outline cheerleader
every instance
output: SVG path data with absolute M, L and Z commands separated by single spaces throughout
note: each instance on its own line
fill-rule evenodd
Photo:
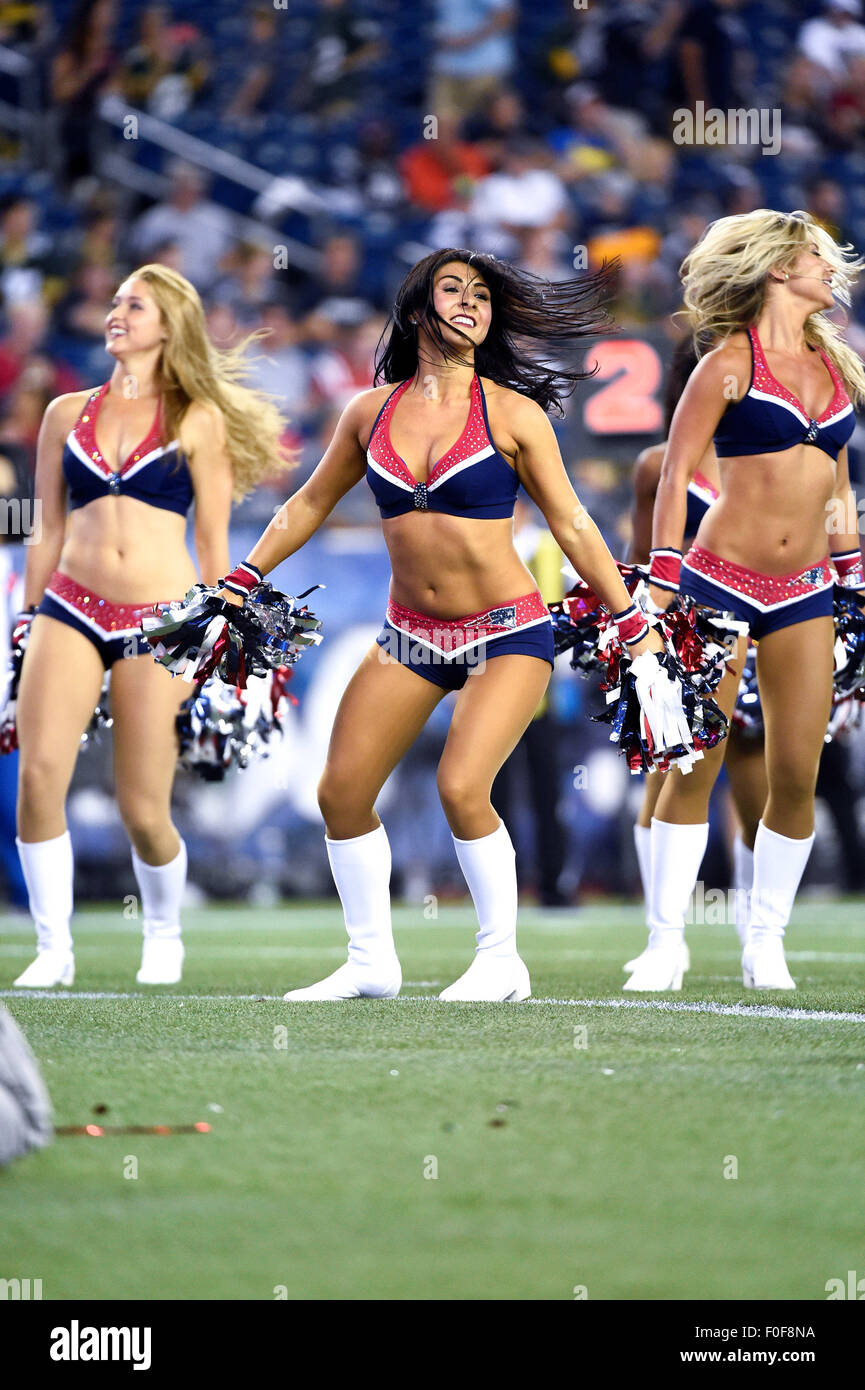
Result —
M 742 966 L 746 988 L 794 989 L 782 948 L 785 928 L 813 843 L 815 781 L 832 698 L 833 662 L 833 564 L 842 581 L 861 594 L 864 579 L 857 532 L 837 532 L 837 516 L 856 517 L 848 476 L 846 445 L 854 428 L 853 403 L 865 399 L 865 368 L 828 317 L 836 298 L 849 303 L 849 286 L 862 264 L 805 213 L 783 214 L 763 209 L 715 221 L 683 263 L 684 301 L 697 343 L 717 343 L 693 371 L 674 415 L 655 505 L 650 594 L 662 607 L 678 589 L 709 609 L 731 611 L 750 625 L 764 720 L 768 794 L 755 837 L 752 888 Z M 635 991 L 679 988 L 684 962 L 684 915 L 706 846 L 709 796 L 724 755 L 723 743 L 703 758 L 686 778 L 676 770 L 663 783 L 651 827 L 650 945 L 627 986 Z M 713 439 L 720 469 L 720 494 L 699 525 L 694 543 L 681 558 L 689 481 Z M 717 692 L 718 703 L 729 717 L 735 704 L 745 643 L 740 639 L 739 650 Z
M 186 849 L 172 821 L 170 803 L 177 756 L 176 713 L 189 689 L 156 664 L 140 632 L 140 618 L 156 602 L 183 594 L 196 580 L 195 566 L 185 544 L 187 512 L 195 503 L 194 540 L 201 579 L 212 584 L 227 570 L 229 509 L 264 475 L 284 466 L 279 443 L 283 423 L 270 399 L 242 385 L 244 347 L 221 353 L 209 342 L 200 298 L 190 283 L 171 269 L 153 263 L 136 270 L 119 288 L 107 313 L 105 347 L 114 364 L 109 380 L 97 388 L 58 397 L 48 405 L 38 440 L 35 505 L 41 509 L 41 538 L 27 549 L 25 605 L 12 638 L 18 652 L 27 642 L 15 710 L 20 751 L 17 842 L 37 934 L 38 954 L 14 985 L 31 989 L 73 984 L 74 964 L 70 920 L 73 907 L 73 855 L 63 810 L 81 742 L 109 671 L 118 809 L 130 839 L 142 913 L 143 947 L 138 983 L 167 984 L 179 982 L 184 957 L 179 916 L 186 876 Z
M 735 922 L 743 947 L 747 925 L 747 906 L 753 870 L 753 848 L 757 827 L 767 794 L 761 720 L 752 715 L 752 701 L 759 705 L 754 692 L 754 648 L 750 646 L 726 745 L 725 762 L 732 798 L 739 824 L 733 843 Z M 650 563 L 653 512 L 674 409 L 699 359 L 689 334 L 674 349 L 667 384 L 665 407 L 665 442 L 642 450 L 635 464 L 630 562 L 644 566 Z M 692 542 L 704 516 L 719 494 L 719 468 L 711 441 L 688 483 L 684 543 Z M 666 773 L 645 778 L 642 801 L 633 833 L 644 898 L 649 903 L 651 863 L 651 822 Z M 624 971 L 634 972 L 640 956 L 626 962 Z M 687 946 L 683 952 L 684 969 L 690 968 Z
M 446 1000 L 519 1001 L 530 995 L 529 974 L 516 949 L 517 889 L 513 845 L 489 798 L 494 777 L 527 728 L 544 694 L 554 665 L 551 615 L 514 545 L 512 517 L 520 483 L 536 503 L 563 552 L 617 618 L 621 637 L 635 653 L 660 650 L 660 640 L 633 604 L 600 534 L 572 490 L 546 411 L 584 375 L 543 365 L 527 351 L 532 341 L 565 345 L 603 329 L 606 273 L 549 285 L 490 256 L 450 249 L 431 254 L 409 271 L 380 344 L 376 379 L 387 383 L 356 395 L 341 416 L 333 440 L 311 479 L 289 499 L 227 584 L 239 599 L 315 533 L 343 495 L 365 476 L 380 510 L 393 575 L 384 626 L 347 686 L 337 713 L 318 796 L 326 831 L 326 846 L 349 937 L 348 961 L 327 979 L 284 996 L 298 1001 L 397 996 L 402 973 L 392 937 L 389 889 L 391 858 L 386 831 L 374 808 L 380 789 L 448 691 L 459 692 L 437 776 L 438 792 L 478 917 L 477 950 L 466 972 L 439 996 Z

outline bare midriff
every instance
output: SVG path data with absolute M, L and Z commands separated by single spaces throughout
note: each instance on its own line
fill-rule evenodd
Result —
M 136 499 L 120 496 L 109 496 L 96 499 L 69 514 L 65 539 L 58 564 L 60 570 L 109 601 L 121 603 L 145 603 L 182 597 L 197 579 L 195 567 L 186 547 L 186 518 L 170 510 L 154 507 Z
M 829 550 L 829 504 L 834 492 L 836 464 L 825 452 L 810 445 L 800 444 L 776 453 L 719 459 L 721 494 L 702 519 L 695 539 L 698 545 L 726 559 L 762 573 L 781 575 L 803 569 L 823 558 Z
M 458 618 L 504 604 L 537 588 L 534 578 L 517 553 L 513 543 L 513 519 L 477 519 L 419 510 L 383 521 L 383 532 L 392 568 L 391 595 L 397 602 L 415 611 L 444 619 Z

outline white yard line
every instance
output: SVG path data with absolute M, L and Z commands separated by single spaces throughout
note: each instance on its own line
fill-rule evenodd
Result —
M 785 952 L 787 960 L 806 962 L 820 962 L 858 964 L 865 963 L 865 953 L 847 953 L 825 952 L 805 950 L 801 951 L 793 951 L 789 950 Z
M 722 1004 L 715 1002 L 687 1002 L 660 1000 L 580 999 L 572 1000 L 550 999 L 533 999 L 527 1002 L 543 1004 L 569 1005 L 574 1007 L 628 1009 L 711 1014 L 736 1017 L 769 1018 L 790 1021 L 845 1021 L 865 1023 L 865 1013 L 844 1012 L 824 1010 L 807 1010 L 769 1005 Z
M 529 1004 L 575 1008 L 604 1008 L 703 1014 L 744 1018 L 771 1019 L 786 1021 L 840 1021 L 865 1023 L 865 1013 L 787 1008 L 775 1005 L 749 1005 L 694 1001 L 688 1002 L 653 999 L 638 1000 L 533 998 L 524 1002 Z M 158 994 L 153 992 L 87 992 L 61 989 L 46 991 L 0 989 L 0 998 L 15 999 L 41 999 L 126 1001 L 159 1000 L 170 1003 L 283 1002 L 280 995 L 235 994 L 231 995 Z M 397 1003 L 437 1002 L 437 996 L 402 996 Z

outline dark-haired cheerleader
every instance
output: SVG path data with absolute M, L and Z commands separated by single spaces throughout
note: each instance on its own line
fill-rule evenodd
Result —
M 438 791 L 478 916 L 477 949 L 469 970 L 440 996 L 449 1000 L 523 1000 L 530 992 L 529 975 L 516 947 L 517 889 L 513 845 L 489 798 L 494 777 L 528 726 L 549 681 L 554 660 L 551 617 L 513 542 L 513 510 L 520 483 L 537 504 L 562 550 L 619 620 L 619 633 L 635 654 L 661 649 L 660 641 L 633 605 L 603 539 L 572 490 L 546 413 L 585 374 L 542 366 L 528 351 L 528 342 L 567 344 L 602 330 L 606 274 L 550 285 L 486 255 L 451 249 L 432 254 L 415 266 L 400 289 L 380 350 L 377 379 L 388 383 L 357 395 L 344 411 L 327 452 L 310 479 L 285 505 L 230 580 L 239 596 L 305 543 L 347 491 L 365 476 L 379 506 L 392 568 L 390 596 L 382 631 L 347 686 L 337 714 L 319 792 L 329 858 L 349 935 L 348 962 L 325 980 L 285 997 L 308 1000 L 396 996 L 402 975 L 392 936 L 389 889 L 391 859 L 386 832 L 374 809 L 380 789 L 448 691 L 459 691 L 438 774 Z

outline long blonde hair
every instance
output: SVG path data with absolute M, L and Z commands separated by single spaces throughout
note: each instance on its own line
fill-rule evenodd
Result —
M 158 375 L 166 441 L 174 438 L 192 401 L 213 405 L 221 411 L 225 423 L 227 451 L 232 462 L 234 499 L 239 501 L 265 477 L 292 467 L 294 460 L 279 441 L 286 425 L 272 396 L 242 383 L 250 376 L 250 364 L 246 355 L 249 345 L 263 336 L 261 331 L 250 334 L 236 348 L 218 349 L 209 338 L 202 301 L 193 285 L 175 270 L 155 262 L 136 269 L 127 279 L 144 280 L 153 296 L 168 334 L 160 359 Z
M 686 317 L 690 325 L 699 356 L 731 335 L 756 323 L 763 310 L 770 281 L 770 268 L 790 268 L 802 250 L 814 241 L 833 273 L 832 287 L 835 298 L 844 305 L 850 305 L 850 288 L 865 263 L 848 244 L 841 246 L 805 211 L 785 213 L 759 208 L 749 213 L 724 217 L 712 222 L 681 265 Z M 840 328 L 821 311 L 814 311 L 804 323 L 805 342 L 826 354 L 836 367 L 854 404 L 865 402 L 865 367 L 856 352 L 845 342 Z

